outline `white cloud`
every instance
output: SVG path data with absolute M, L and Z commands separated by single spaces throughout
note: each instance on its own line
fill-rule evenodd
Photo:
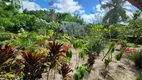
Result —
M 29 10 L 48 10 L 45 8 L 41 8 L 41 6 L 36 3 L 27 1 L 23 1 L 22 3 L 22 7 L 21 12 L 22 10 L 22 9 L 26 9 L 27 8 Z
M 96 22 L 100 22 L 102 19 L 102 14 L 98 13 L 94 13 L 96 14 L 84 14 L 80 17 L 82 18 L 86 21 L 85 22 L 89 23 Z
M 131 19 L 133 15 L 133 14 L 132 10 L 131 12 L 133 6 L 127 1 L 126 2 L 123 7 L 127 9 L 126 11 L 127 17 L 128 15 Z
M 85 13 L 85 10 L 81 10 L 79 11 L 80 13 L 81 14 Z
M 78 12 L 81 14 L 85 12 L 82 8 L 84 8 L 80 5 L 79 5 L 77 1 L 71 0 L 58 0 L 58 2 L 53 4 L 54 5 L 52 6 L 57 8 L 56 11 L 61 12 L 67 12 L 71 13 Z
M 106 11 L 100 7 L 102 6 L 99 4 L 97 5 L 96 6 L 96 11 L 101 13 Z
M 127 0 L 125 4 L 127 6 L 132 6 Z
M 95 6 L 93 6 L 93 11 L 92 12 L 94 13 L 88 14 L 84 14 L 80 16 L 85 20 L 85 22 L 89 23 L 96 22 L 100 22 L 101 21 L 103 16 L 104 16 L 105 10 L 103 9 L 101 9 L 101 5 L 99 4 Z M 93 12 L 94 10 L 95 12 L 96 13 Z
M 128 6 L 123 7 L 129 10 L 131 10 L 131 8 L 132 7 Z
M 84 14 L 80 17 L 82 18 L 86 21 L 84 22 L 92 22 L 95 17 L 94 14 L 88 14 L 90 15 Z

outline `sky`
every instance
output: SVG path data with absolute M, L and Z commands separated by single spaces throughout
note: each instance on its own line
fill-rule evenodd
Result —
M 53 0 L 54 2 L 55 3 L 51 6 L 48 4 L 50 0 L 35 0 L 35 2 L 24 1 L 23 3 L 23 7 L 24 9 L 27 8 L 29 10 L 48 10 L 52 7 L 54 7 L 57 13 L 58 12 L 68 12 L 72 14 L 77 13 L 82 17 L 80 18 L 83 18 L 86 22 L 90 23 L 99 20 L 97 21 L 101 21 L 98 19 L 103 19 L 101 18 L 105 15 L 106 11 L 107 10 L 100 9 L 101 3 L 103 4 L 104 3 L 109 1 L 111 0 Z M 126 8 L 132 10 L 130 11 L 125 12 L 127 13 L 127 15 L 131 17 L 132 16 L 132 12 L 135 10 L 139 10 L 137 8 L 133 6 L 128 2 L 126 2 L 124 6 Z

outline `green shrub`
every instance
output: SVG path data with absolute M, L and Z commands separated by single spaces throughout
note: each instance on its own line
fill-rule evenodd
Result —
M 142 69 L 142 49 L 138 51 L 134 51 L 133 53 L 129 55 L 129 59 L 133 61 L 135 63 L 135 67 L 139 69 Z
M 4 32 L 5 30 L 6 29 L 2 26 L 0 26 L 0 32 Z
M 99 54 L 104 48 L 104 46 L 106 42 L 105 38 L 103 37 L 104 35 L 103 30 L 103 26 L 101 25 L 96 25 L 98 26 L 94 26 L 90 29 L 90 33 L 89 36 L 86 36 L 87 46 L 88 50 L 91 51 L 96 52 L 99 56 Z
M 142 80 L 142 73 L 141 71 L 138 75 L 138 76 L 137 80 Z
M 81 65 L 76 67 L 75 70 L 75 74 L 73 76 L 73 80 L 83 80 L 83 76 L 84 77 L 87 72 L 88 74 L 88 72 L 87 68 L 88 64 L 83 64 Z
M 129 47 L 136 47 L 136 44 L 132 43 L 127 43 L 126 46 Z
M 8 33 L 2 32 L 4 33 L 0 33 L 0 41 L 9 40 L 10 40 L 11 35 L 12 34 Z

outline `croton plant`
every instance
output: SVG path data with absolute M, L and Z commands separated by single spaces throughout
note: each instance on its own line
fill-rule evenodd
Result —
M 17 51 L 16 51 L 18 47 L 10 45 L 0 45 L 0 75 L 4 75 L 5 77 L 9 77 L 4 74 L 10 73 L 14 73 L 13 74 L 17 72 L 18 71 L 14 68 L 16 68 L 14 63 L 16 62 L 14 62 L 17 55 Z M 15 71 L 12 71 L 13 70 Z

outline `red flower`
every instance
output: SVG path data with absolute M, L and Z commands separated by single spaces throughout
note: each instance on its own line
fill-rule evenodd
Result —
M 122 48 L 124 49 L 126 53 L 132 53 L 135 49 L 134 48 L 130 48 L 125 46 Z
M 123 47 L 124 51 L 127 47 L 125 46 Z
M 122 43 L 120 42 L 116 42 L 116 45 L 120 45 Z
M 68 49 L 68 48 L 65 44 L 63 47 L 64 52 L 65 51 L 69 50 Z
M 71 45 L 70 44 L 66 45 L 69 47 L 67 48 L 71 48 Z
M 63 50 L 66 52 L 70 47 L 71 49 L 71 45 L 69 44 L 63 46 Z

